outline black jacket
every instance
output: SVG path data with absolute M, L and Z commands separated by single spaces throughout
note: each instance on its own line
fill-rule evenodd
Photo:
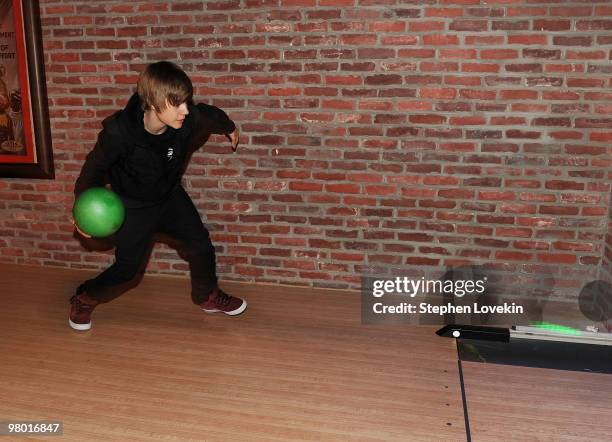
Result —
M 75 197 L 88 188 L 110 183 L 111 187 L 123 200 L 127 207 L 139 207 L 156 204 L 162 201 L 179 185 L 193 140 L 204 140 L 211 134 L 230 134 L 236 129 L 233 121 L 219 108 L 205 104 L 189 105 L 189 112 L 181 128 L 177 130 L 168 126 L 163 135 L 151 135 L 146 132 L 143 121 L 144 113 L 140 107 L 138 94 L 134 94 L 127 103 L 126 107 L 105 119 L 95 147 L 88 155 L 75 185 Z M 153 144 L 150 140 L 160 137 Z

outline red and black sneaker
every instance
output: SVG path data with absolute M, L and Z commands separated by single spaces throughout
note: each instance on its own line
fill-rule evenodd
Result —
M 73 329 L 85 331 L 91 329 L 91 315 L 94 309 L 100 302 L 90 297 L 80 286 L 76 294 L 70 298 L 71 307 L 69 319 L 69 324 Z
M 238 315 L 244 311 L 247 306 L 247 302 L 240 298 L 232 296 L 224 292 L 216 286 L 209 295 L 207 300 L 200 304 L 201 308 L 207 313 L 212 313 L 221 312 L 230 315 Z

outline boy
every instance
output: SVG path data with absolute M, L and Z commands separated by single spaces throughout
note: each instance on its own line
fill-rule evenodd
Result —
M 192 301 L 206 312 L 222 312 L 229 315 L 238 315 L 246 309 L 246 301 L 226 294 L 217 285 L 215 249 L 195 207 L 180 182 L 192 143 L 206 139 L 211 134 L 224 134 L 230 139 L 234 152 L 238 146 L 239 132 L 232 120 L 221 110 L 213 106 L 192 103 L 193 87 L 188 75 L 173 63 L 163 61 L 148 65 L 138 78 L 137 93 L 132 96 L 124 109 L 105 119 L 95 147 L 88 155 L 75 185 L 75 196 L 92 187 L 108 184 L 121 198 L 126 208 L 125 222 L 115 235 L 115 263 L 96 277 L 86 281 L 78 287 L 70 301 L 71 305 L 69 324 L 74 330 L 87 330 L 91 328 L 91 313 L 98 304 L 112 300 L 126 290 L 125 286 L 144 268 L 156 232 L 163 232 L 180 241 L 185 249 L 190 266 L 192 287 Z

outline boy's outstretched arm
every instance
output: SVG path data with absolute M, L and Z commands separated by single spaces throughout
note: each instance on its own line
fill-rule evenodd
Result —
M 234 131 L 226 136 L 230 137 L 229 138 L 231 142 L 233 151 L 236 152 L 237 148 L 239 144 L 239 129 L 236 127 Z
M 196 122 L 198 131 L 205 131 L 214 134 L 226 135 L 230 140 L 232 144 L 232 148 L 235 152 L 238 146 L 239 140 L 239 131 L 234 123 L 223 110 L 214 106 L 201 103 L 196 106 L 199 115 L 197 117 L 198 121 Z

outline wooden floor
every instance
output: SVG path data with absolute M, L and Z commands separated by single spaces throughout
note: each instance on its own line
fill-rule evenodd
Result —
M 2 277 L 2 308 L 0 312 L 0 420 L 63 421 L 65 441 L 403 441 L 463 441 L 466 436 L 454 340 L 436 337 L 432 328 L 397 326 L 361 326 L 359 297 L 341 292 L 225 283 L 224 287 L 248 298 L 250 308 L 240 317 L 206 315 L 190 302 L 188 280 L 175 278 L 148 277 L 134 290 L 95 311 L 92 331 L 76 332 L 67 327 L 68 299 L 78 283 L 93 274 L 85 271 L 8 265 L 0 265 Z
M 359 296 L 335 291 L 232 283 L 222 284 L 226 289 L 249 299 L 248 312 L 238 317 L 207 315 L 191 304 L 187 279 L 148 276 L 137 288 L 95 311 L 92 331 L 75 333 L 67 324 L 68 299 L 78 283 L 93 274 L 85 271 L 1 264 L 3 306 L 0 312 L 0 421 L 63 421 L 65 441 L 463 441 L 467 439 L 455 340 L 436 337 L 435 328 L 399 326 L 361 326 Z M 611 441 L 612 375 L 606 375 L 462 362 L 471 441 Z M 1 436 L 2 440 L 24 440 Z
M 516 442 L 540 441 L 553 442 L 563 441 L 572 442 L 612 441 L 612 374 L 603 374 L 468 362 L 462 362 L 471 436 L 473 441 L 493 441 Z

